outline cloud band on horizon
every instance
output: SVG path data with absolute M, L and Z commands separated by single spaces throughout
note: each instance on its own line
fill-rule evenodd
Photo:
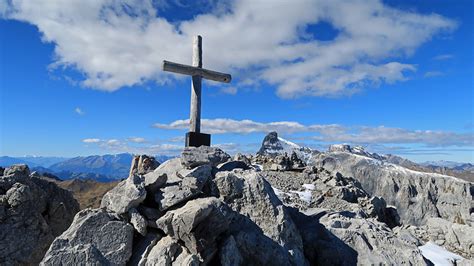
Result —
M 316 124 L 310 125 L 304 125 L 300 123 L 292 121 L 283 121 L 262 123 L 249 120 L 238 120 L 222 118 L 216 119 L 201 119 L 203 131 L 212 134 L 235 134 L 266 133 L 275 131 L 281 134 L 310 133 L 317 133 L 304 139 L 320 142 L 364 144 L 392 144 L 396 143 L 415 144 L 423 144 L 427 146 L 465 146 L 474 147 L 474 132 L 460 133 L 445 131 L 423 130 L 413 130 L 380 126 L 375 127 L 363 126 L 345 126 L 336 124 L 320 125 Z M 166 130 L 187 130 L 189 126 L 189 120 L 177 120 L 168 124 L 158 123 L 153 124 L 153 127 Z

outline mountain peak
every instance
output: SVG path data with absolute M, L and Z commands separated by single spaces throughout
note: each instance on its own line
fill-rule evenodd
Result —
M 264 155 L 274 155 L 281 154 L 285 153 L 290 154 L 294 151 L 303 149 L 302 147 L 294 143 L 283 138 L 279 137 L 277 132 L 273 131 L 273 132 L 268 133 L 263 140 L 261 147 L 257 154 Z
M 306 162 L 312 157 L 313 153 L 317 153 L 318 152 L 307 147 L 303 147 L 296 144 L 283 138 L 279 137 L 277 132 L 274 131 L 267 134 L 263 140 L 261 147 L 257 153 L 257 155 L 261 155 L 272 156 L 281 155 L 285 154 L 290 155 L 294 152 L 298 158 Z

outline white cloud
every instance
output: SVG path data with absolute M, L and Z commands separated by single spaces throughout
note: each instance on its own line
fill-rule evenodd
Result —
M 127 141 L 135 143 L 145 143 L 148 141 L 144 138 L 140 137 L 129 137 L 131 138 L 127 138 Z
M 101 142 L 101 140 L 97 138 L 85 138 L 87 139 L 83 139 L 82 142 L 85 143 L 97 143 Z
M 474 146 L 474 133 L 459 133 L 444 131 L 420 130 L 411 130 L 399 128 L 393 128 L 381 126 L 375 127 L 359 126 L 361 127 L 347 128 L 345 131 L 335 135 L 325 135 L 314 137 L 314 139 L 329 142 L 344 142 L 355 143 L 372 144 L 395 143 L 409 143 L 424 144 L 430 146 Z
M 174 142 L 172 143 L 179 142 L 183 142 L 185 141 L 185 137 L 183 136 L 175 136 L 177 137 L 173 137 L 168 140 L 170 142 Z
M 85 113 L 81 108 L 77 107 L 74 109 L 75 113 L 77 113 L 79 115 L 84 115 Z
M 276 131 L 281 134 L 308 133 L 315 134 L 306 138 L 322 142 L 338 143 L 343 142 L 359 144 L 410 143 L 424 144 L 430 146 L 474 146 L 474 133 L 460 133 L 445 131 L 419 130 L 413 130 L 380 126 L 376 127 L 360 126 L 355 126 L 349 127 L 337 124 L 321 125 L 305 125 L 292 121 L 286 121 L 262 123 L 249 120 L 242 120 L 224 119 L 203 119 L 201 127 L 204 132 L 215 134 L 224 134 L 235 133 L 239 134 L 258 133 L 267 133 L 271 131 Z M 189 120 L 178 120 L 168 124 L 163 124 L 159 123 L 152 125 L 156 128 L 170 130 L 184 130 L 188 128 Z
M 120 145 L 121 143 L 119 140 L 115 139 L 109 139 L 111 140 L 107 140 L 106 143 L 107 145 L 114 146 Z
M 305 127 L 297 122 L 286 122 L 286 121 L 266 123 L 255 122 L 251 120 L 216 119 L 201 119 L 201 127 L 208 133 L 214 134 L 231 133 L 247 133 L 262 132 L 277 131 L 283 133 L 292 133 L 300 131 L 304 131 Z M 169 124 L 163 124 L 157 123 L 153 125 L 153 127 L 163 129 L 176 129 L 181 130 L 189 128 L 189 120 L 177 120 Z
M 237 87 L 233 86 L 226 86 L 228 87 L 224 87 L 220 89 L 220 92 L 224 94 L 234 95 L 236 94 L 238 90 Z
M 162 84 L 176 77 L 161 71 L 161 62 L 165 59 L 182 63 L 191 63 L 191 37 L 200 33 L 204 39 L 204 66 L 215 70 L 231 72 L 235 79 L 234 86 L 245 86 L 251 79 L 253 83 L 266 82 L 276 86 L 278 96 L 285 98 L 300 97 L 304 95 L 319 96 L 331 96 L 348 95 L 363 89 L 386 82 L 404 81 L 407 73 L 416 70 L 415 65 L 399 62 L 411 54 L 422 44 L 430 40 L 439 32 L 454 30 L 456 22 L 435 14 L 422 14 L 391 8 L 376 0 L 364 1 L 277 1 L 272 3 L 270 11 L 268 1 L 235 0 L 225 7 L 221 4 L 213 10 L 184 21 L 171 22 L 160 16 L 151 0 L 130 0 L 125 3 L 108 0 L 55 0 L 35 1 L 11 0 L 11 6 L 1 8 L 8 18 L 25 21 L 37 26 L 41 32 L 43 41 L 53 43 L 55 56 L 51 68 L 67 67 L 76 69 L 86 76 L 81 85 L 102 90 L 113 91 L 125 86 L 130 86 L 150 80 Z M 305 30 L 306 26 L 323 21 L 330 23 L 339 33 L 334 40 L 320 41 Z M 160 4 L 160 9 L 167 6 Z
M 179 145 L 166 143 L 143 145 L 149 142 L 142 138 L 132 137 L 134 138 L 128 138 L 124 140 L 114 139 L 103 139 L 93 138 L 83 139 L 82 142 L 89 144 L 94 144 L 98 147 L 108 152 L 119 153 L 123 153 L 125 152 L 135 154 L 164 155 L 178 155 L 182 150 L 184 146 L 183 144 Z

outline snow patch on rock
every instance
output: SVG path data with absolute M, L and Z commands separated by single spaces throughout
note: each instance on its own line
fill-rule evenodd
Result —
M 424 245 L 419 247 L 419 248 L 422 253 L 423 257 L 424 257 L 432 262 L 435 266 L 440 265 L 455 265 L 460 261 L 464 259 L 464 258 L 456 254 L 449 251 L 444 248 L 439 246 L 432 242 L 428 242 Z

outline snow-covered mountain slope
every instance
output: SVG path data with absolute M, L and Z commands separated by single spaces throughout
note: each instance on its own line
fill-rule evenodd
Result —
M 387 161 L 384 156 L 369 154 L 365 154 L 361 151 L 353 152 L 350 147 L 342 149 L 340 145 L 330 147 L 328 152 L 321 153 L 314 157 L 311 164 L 322 167 L 334 173 L 338 172 L 344 175 L 356 178 L 362 185 L 365 190 L 371 194 L 385 198 L 387 204 L 396 206 L 403 222 L 416 225 L 422 223 L 429 217 L 440 217 L 455 223 L 473 224 L 474 220 L 474 214 L 471 215 L 474 190 L 473 184 L 454 177 L 436 173 L 427 173 L 409 169 Z
M 287 154 L 289 157 L 294 151 L 299 158 L 305 162 L 309 162 L 313 156 L 320 152 L 309 148 L 300 146 L 292 142 L 278 136 L 277 132 L 270 132 L 264 139 L 262 143 L 261 147 L 257 154 L 261 155 L 272 156 Z

